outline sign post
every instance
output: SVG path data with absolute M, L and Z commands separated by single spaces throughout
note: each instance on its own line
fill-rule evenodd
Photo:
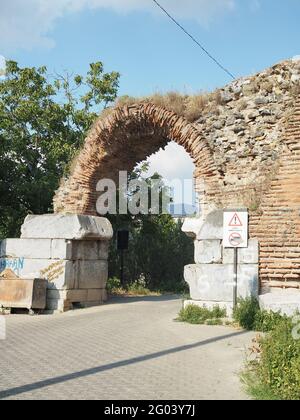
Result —
M 124 273 L 124 251 L 128 249 L 129 241 L 129 231 L 127 230 L 119 230 L 117 233 L 117 247 L 120 252 L 120 260 L 121 264 L 120 271 L 120 278 L 121 284 L 124 288 L 125 284 Z
M 230 210 L 224 210 L 223 223 L 223 248 L 234 248 L 234 264 L 233 303 L 233 307 L 236 308 L 237 304 L 238 271 L 238 248 L 248 248 L 248 222 L 249 218 L 247 209 L 234 210 L 228 209 Z

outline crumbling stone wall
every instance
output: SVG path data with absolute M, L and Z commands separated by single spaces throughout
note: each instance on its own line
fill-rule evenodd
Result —
M 202 117 L 192 123 L 174 113 L 151 103 L 141 102 L 131 106 L 118 107 L 106 118 L 100 117 L 92 129 L 79 156 L 69 179 L 63 182 L 54 199 L 54 211 L 65 213 L 96 214 L 96 183 L 103 177 L 117 180 L 119 170 L 132 170 L 137 163 L 143 160 L 172 140 L 183 146 L 194 160 L 196 189 L 200 194 L 205 214 L 216 208 L 246 206 L 250 211 L 250 237 L 259 239 L 260 249 L 260 273 L 261 287 L 300 287 L 300 220 L 299 216 L 300 195 L 298 191 L 300 168 L 300 102 L 299 97 L 300 60 L 289 60 L 251 77 L 238 80 L 216 92 L 214 102 L 208 102 L 202 111 Z

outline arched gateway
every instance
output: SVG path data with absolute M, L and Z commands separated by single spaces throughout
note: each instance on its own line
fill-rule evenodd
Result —
M 173 112 L 172 112 L 148 102 L 114 109 L 107 118 L 100 117 L 95 123 L 86 140 L 82 151 L 74 164 L 74 168 L 69 179 L 58 190 L 54 199 L 54 211 L 60 213 L 68 213 L 96 215 L 96 203 L 97 197 L 96 186 L 99 180 L 106 178 L 118 181 L 119 171 L 132 171 L 136 165 L 161 148 L 166 146 L 171 140 L 184 147 L 194 161 L 196 168 L 196 176 L 207 181 L 207 189 L 206 193 L 213 196 L 217 190 L 222 177 L 214 161 L 212 151 L 206 138 L 195 126 Z M 199 185 L 197 190 L 201 193 Z
M 46 267 L 36 261 L 37 272 L 50 280 L 50 300 L 58 299 L 63 302 L 59 309 L 65 309 L 65 303 L 85 301 L 97 286 L 97 301 L 102 300 L 107 274 L 107 241 L 112 235 L 105 219 L 95 222 L 97 196 L 96 185 L 99 180 L 107 178 L 117 181 L 119 170 L 131 171 L 137 164 L 172 140 L 184 147 L 194 161 L 196 169 L 194 174 L 196 190 L 200 193 L 203 211 L 201 217 L 185 224 L 185 231 L 195 239 L 195 264 L 186 268 L 185 277 L 190 284 L 193 300 L 228 303 L 228 286 L 232 273 L 232 254 L 222 249 L 222 212 L 224 208 L 248 207 L 250 217 L 250 248 L 240 255 L 239 265 L 240 289 L 243 295 L 260 292 L 262 304 L 270 308 L 284 307 L 290 310 L 300 306 L 300 85 L 300 61 L 296 59 L 281 63 L 254 76 L 238 80 L 193 104 L 200 107 L 189 122 L 184 108 L 179 114 L 148 101 L 139 101 L 135 104 L 116 108 L 107 116 L 100 117 L 91 130 L 67 180 L 63 180 L 54 198 L 54 216 L 31 217 L 24 222 L 22 239 L 39 238 L 58 240 L 50 243 L 50 261 Z M 101 291 L 93 273 L 97 270 L 102 271 Z M 60 236 L 52 236 L 59 225 Z M 98 237 L 96 245 L 87 242 Z M 203 279 L 207 279 L 208 288 L 203 287 Z M 186 103 L 193 102 L 193 98 L 186 97 Z M 283 292 L 273 294 L 274 288 Z M 89 262 L 94 257 L 96 266 Z M 78 244 L 78 240 L 88 243 Z M 87 301 L 94 301 L 91 296 Z
M 136 164 L 172 140 L 183 146 L 193 159 L 196 167 L 195 174 L 196 188 L 200 194 L 205 215 L 215 209 L 230 207 L 248 207 L 250 214 L 250 237 L 258 239 L 260 248 L 259 261 L 260 275 L 260 287 L 267 286 L 283 288 L 300 288 L 300 195 L 299 191 L 300 175 L 300 103 L 299 96 L 300 62 L 290 59 L 252 77 L 236 81 L 217 92 L 202 108 L 198 119 L 192 123 L 181 116 L 151 103 L 141 102 L 130 106 L 118 107 L 106 118 L 100 117 L 89 134 L 68 180 L 63 182 L 54 199 L 54 208 L 56 213 L 96 214 L 96 182 L 102 178 L 117 179 L 119 170 L 132 170 Z

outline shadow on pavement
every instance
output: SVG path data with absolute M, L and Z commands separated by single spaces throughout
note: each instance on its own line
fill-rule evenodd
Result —
M 220 341 L 239 336 L 248 333 L 245 331 L 240 331 L 228 334 L 187 345 L 172 348 L 146 355 L 139 356 L 129 359 L 123 360 L 105 365 L 92 368 L 44 380 L 30 384 L 25 385 L 6 390 L 0 392 L 0 399 L 16 396 L 27 392 L 31 392 L 36 390 L 66 382 L 86 377 L 104 372 L 110 370 L 151 360 L 168 355 L 189 350 L 214 343 Z
M 105 304 L 105 305 L 114 304 L 126 303 L 145 302 L 159 302 L 176 300 L 180 300 L 181 296 L 180 295 L 168 294 L 162 294 L 164 295 L 156 296 L 131 296 L 127 295 L 121 296 L 110 296 Z

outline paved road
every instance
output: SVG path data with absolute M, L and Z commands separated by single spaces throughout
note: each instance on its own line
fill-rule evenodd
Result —
M 25 315 L 13 315 L 6 317 L 7 327 L 7 339 L 0 342 L 0 399 L 8 398 L 14 399 L 245 399 L 240 386 L 238 373 L 242 367 L 247 348 L 251 340 L 251 334 L 223 327 L 195 326 L 173 322 L 181 306 L 181 301 L 174 297 L 168 297 L 117 299 L 101 307 L 70 312 L 62 315 L 29 317 Z

